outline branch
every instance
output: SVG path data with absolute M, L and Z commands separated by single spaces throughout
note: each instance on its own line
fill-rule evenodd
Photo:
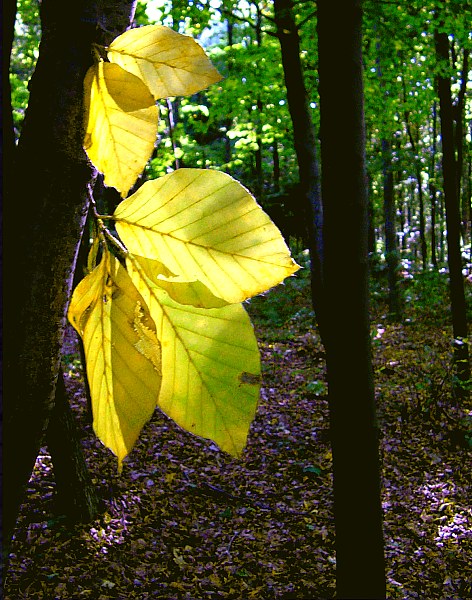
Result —
M 256 24 L 252 22 L 249 18 L 243 17 L 236 15 L 231 11 L 226 9 L 220 9 L 221 14 L 227 17 L 231 17 L 233 19 L 248 25 L 254 29 L 256 29 Z
M 220 9 L 221 14 L 225 16 L 230 17 L 238 21 L 248 25 L 257 32 L 257 25 L 248 18 L 236 15 L 230 11 L 225 9 Z M 279 34 L 273 31 L 265 29 L 261 29 L 261 33 L 269 35 L 269 36 L 279 38 Z M 271 17 L 268 16 L 263 13 L 261 13 L 263 17 L 275 23 L 275 20 Z
M 298 31 L 302 28 L 304 24 L 312 19 L 317 13 L 317 11 L 314 11 L 311 13 L 306 17 L 299 23 L 297 25 L 297 29 Z

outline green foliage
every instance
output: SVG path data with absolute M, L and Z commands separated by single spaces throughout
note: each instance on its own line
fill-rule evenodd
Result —
M 248 309 L 255 323 L 265 328 L 290 328 L 298 323 L 310 321 L 314 322 L 314 315 L 311 305 L 311 295 L 310 272 L 308 252 L 305 251 L 295 256 L 297 262 L 302 268 L 294 275 L 284 281 L 284 283 L 266 292 L 251 299 L 248 303 Z M 279 333 L 273 335 L 280 335 Z
M 10 68 L 10 78 L 14 124 L 16 137 L 19 137 L 24 116 L 28 103 L 29 97 L 28 82 L 34 70 L 39 53 L 39 41 L 41 33 L 38 2 L 26 0 L 17 0 L 17 13 Z
M 315 381 L 308 382 L 306 386 L 306 391 L 310 394 L 315 396 L 319 396 L 323 395 L 327 393 L 327 386 L 325 382 L 323 381 L 313 380 Z
M 405 292 L 405 297 L 408 307 L 408 313 L 413 322 L 418 320 L 435 325 L 446 324 L 450 322 L 449 282 L 447 273 L 434 270 L 423 273 L 416 273 L 414 277 L 407 282 Z M 470 284 L 466 286 L 466 295 L 469 320 L 472 316 L 472 292 Z

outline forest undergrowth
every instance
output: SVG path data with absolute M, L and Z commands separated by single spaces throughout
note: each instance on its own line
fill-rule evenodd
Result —
M 72 328 L 68 332 L 64 353 L 68 392 L 83 435 L 83 450 L 93 478 L 104 500 L 104 513 L 91 524 L 70 526 L 54 510 L 54 476 L 47 446 L 40 452 L 18 522 L 5 589 L 5 599 L 198 599 L 202 598 L 253 599 L 333 599 L 335 590 L 334 525 L 332 511 L 332 479 L 324 350 L 318 337 L 309 303 L 309 285 L 306 270 L 247 305 L 254 322 L 262 356 L 263 382 L 260 404 L 243 457 L 234 460 L 211 443 L 185 433 L 157 410 L 118 477 L 115 459 L 94 436 L 89 422 L 77 347 Z M 388 599 L 471 599 L 470 559 L 472 547 L 470 492 L 471 407 L 455 396 L 451 370 L 451 333 L 445 276 L 429 274 L 404 281 L 405 317 L 400 325 L 387 322 L 381 284 L 373 287 L 372 342 L 381 451 Z

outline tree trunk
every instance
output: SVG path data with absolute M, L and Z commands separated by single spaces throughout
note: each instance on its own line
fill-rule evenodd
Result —
M 280 194 L 280 174 L 281 176 L 280 167 L 280 158 L 278 150 L 278 144 L 277 139 L 274 138 L 273 143 L 272 149 L 273 165 L 273 190 L 272 190 L 274 194 Z
M 225 172 L 231 175 L 231 170 L 228 165 L 232 160 L 232 150 L 231 141 L 228 136 L 228 132 L 232 125 L 232 118 L 229 118 L 223 121 L 225 134 L 224 138 L 225 152 L 225 161 L 226 165 Z M 229 16 L 226 21 L 227 27 L 227 41 L 230 48 L 233 46 L 233 35 L 234 25 Z M 228 73 L 231 73 L 232 68 L 233 64 L 233 57 L 229 56 L 227 61 L 227 65 Z
M 305 214 L 300 216 L 307 224 L 311 265 L 312 300 L 322 340 L 324 336 L 324 320 L 323 250 L 322 226 L 323 220 L 318 160 L 316 154 L 316 135 L 311 116 L 311 111 L 305 86 L 300 55 L 300 45 L 298 31 L 294 20 L 291 0 L 274 0 L 274 13 L 281 50 L 288 105 L 293 127 L 294 143 L 298 165 L 300 188 Z
M 437 190 L 435 181 L 436 165 L 436 148 L 437 126 L 437 117 L 436 102 L 434 102 L 432 116 L 433 120 L 432 127 L 433 137 L 429 177 L 429 187 L 431 207 L 431 261 L 434 268 L 438 269 L 437 250 L 436 226 L 437 218 L 437 205 L 436 198 Z
M 73 414 L 70 407 L 62 371 L 61 369 L 57 382 L 54 406 L 51 412 L 46 437 L 46 444 L 51 455 L 56 485 L 56 510 L 58 514 L 66 516 L 68 521 L 72 524 L 91 521 L 97 516 L 100 505 L 99 498 L 93 485 L 84 459 L 80 442 L 80 437 Z
M 405 253 L 407 249 L 407 244 L 406 225 L 407 225 L 405 216 L 406 208 L 406 204 L 405 200 L 403 196 L 403 192 L 404 191 L 400 190 L 399 197 L 399 221 L 400 231 L 402 232 L 401 239 L 401 254 Z
M 465 137 L 464 124 L 465 100 L 469 70 L 469 53 L 468 49 L 464 49 L 463 56 L 463 61 L 461 73 L 461 84 L 454 109 L 455 115 L 455 144 L 457 156 L 457 167 L 456 171 L 457 183 L 457 187 L 459 198 L 459 202 L 461 209 L 461 225 L 464 245 L 467 244 L 470 230 L 470 214 L 468 210 L 470 203 L 470 198 L 466 197 L 465 193 L 462 193 L 462 184 L 464 169 L 464 153 Z
M 4 246 L 3 215 L 8 195 L 7 190 L 13 186 L 14 179 L 13 170 L 13 158 L 15 147 L 15 143 L 9 74 L 10 58 L 13 40 L 17 8 L 16 0 L 7 0 L 3 3 L 1 12 L 2 30 L 2 36 L 0 36 L 0 49 L 3 60 L 2 81 L 0 92 L 0 105 L 2 117 L 2 133 L 0 137 L 1 158 L 0 162 L 1 178 L 3 184 L 0 189 L 0 198 L 3 211 L 0 216 L 1 230 L 1 235 Z M 2 515 L 2 527 L 0 527 L 0 547 L 2 551 L 0 562 L 0 584 L 3 588 L 8 552 L 3 550 L 9 541 L 9 533 L 5 529 L 4 521 L 5 505 L 5 469 L 4 464 L 5 460 L 4 453 L 5 441 L 0 446 L 0 479 L 2 483 L 2 495 L 0 499 L 0 511 Z M 3 441 L 4 439 L 5 424 L 4 400 L 0 404 L 0 425 Z M 5 273 L 3 267 L 3 252 L 0 252 L 0 266 L 3 278 Z M 4 358 L 4 329 L 1 336 L 2 354 Z M 0 383 L 0 392 L 4 398 L 3 383 Z M 2 378 L 6 379 L 5 369 Z M 4 295 L 5 308 L 7 306 Z
M 389 319 L 393 322 L 399 322 L 401 319 L 401 305 L 398 281 L 399 261 L 396 228 L 396 206 L 394 192 L 394 183 L 392 159 L 392 151 L 391 144 L 386 140 L 382 140 L 383 172 L 384 215 L 385 229 L 385 252 L 389 293 L 389 309 L 388 313 Z
M 371 265 L 377 260 L 376 253 L 376 246 L 375 223 L 375 216 L 373 194 L 372 178 L 369 176 L 368 191 L 368 221 L 369 225 L 368 232 L 368 256 L 369 254 Z
M 472 264 L 472 222 L 471 224 L 472 216 L 472 140 L 472 122 L 470 123 L 469 140 L 468 167 L 467 168 L 467 187 L 466 185 L 467 192 L 466 196 L 467 210 L 469 217 L 468 221 L 469 227 L 470 252 L 469 256 L 470 256 L 469 260 Z
M 46 443 L 51 456 L 56 486 L 56 494 L 55 498 L 57 514 L 65 515 L 69 523 L 89 522 L 96 517 L 101 507 L 101 502 L 98 494 L 91 480 L 83 454 L 80 442 L 80 435 L 75 418 L 70 406 L 65 385 L 64 374 L 61 367 L 56 386 L 54 406 L 51 412 L 46 435 Z M 74 289 L 83 277 L 89 251 L 89 244 L 90 210 L 89 210 L 83 236 L 78 254 L 73 281 Z M 84 391 L 87 403 L 87 421 L 91 425 L 93 421 L 91 397 L 88 379 L 85 375 L 85 354 L 82 341 L 79 337 L 78 342 L 79 350 L 84 376 Z M 102 184 L 99 189 L 104 189 Z M 103 212 L 108 215 L 108 210 Z
M 437 252 L 436 247 L 437 243 L 436 236 L 436 192 L 437 192 L 435 184 L 430 181 L 429 185 L 431 208 L 431 260 L 434 270 L 438 268 Z
M 264 191 L 263 156 L 262 127 L 262 122 L 263 104 L 259 95 L 256 100 L 256 116 L 255 121 L 252 114 L 252 110 L 250 107 L 251 118 L 255 126 L 256 142 L 257 149 L 254 151 L 255 171 L 255 195 L 262 204 L 264 197 Z M 259 9 L 258 5 L 256 5 L 257 15 L 255 26 L 256 40 L 257 47 L 260 49 L 262 46 L 262 13 Z
M 422 186 L 422 169 L 419 155 L 417 149 L 418 144 L 414 139 L 409 117 L 409 112 L 405 110 L 405 120 L 407 131 L 414 156 L 414 167 L 418 188 L 419 220 L 419 233 L 421 254 L 422 266 L 423 271 L 426 271 L 427 267 L 427 250 L 426 231 L 424 207 L 424 200 Z M 404 90 L 404 99 L 406 102 L 406 93 Z
M 440 120 L 442 144 L 442 157 L 443 183 L 446 214 L 448 259 L 451 307 L 456 368 L 458 377 L 464 385 L 470 378 L 470 370 L 468 344 L 468 329 L 460 241 L 460 210 L 455 157 L 453 110 L 451 92 L 450 79 L 440 72 L 437 82 L 440 107 Z M 437 57 L 440 65 L 448 64 L 449 59 L 449 43 L 447 34 L 436 32 L 435 36 Z
M 426 227 L 425 223 L 424 200 L 423 192 L 422 187 L 422 180 L 421 167 L 418 161 L 416 168 L 416 175 L 418 183 L 419 216 L 420 226 L 420 241 L 421 249 L 422 267 L 423 271 L 427 270 L 428 259 L 427 254 Z
M 367 238 L 368 234 L 362 55 L 362 16 L 361 1 L 355 0 L 343 3 L 342 9 L 330 0 L 318 0 L 318 39 L 321 116 L 321 152 L 325 255 L 325 291 L 333 307 L 326 315 L 326 345 L 331 432 L 333 457 L 336 566 L 336 589 L 338 598 L 385 598 L 386 593 L 378 448 L 378 432 L 375 417 L 373 376 L 371 360 L 368 282 Z M 336 32 L 336 48 L 333 47 L 333 32 Z
M 439 261 L 440 265 L 444 264 L 446 259 L 445 256 L 445 228 L 444 224 L 445 220 L 444 212 L 445 214 L 444 198 L 444 194 L 440 192 L 439 194 L 438 213 L 438 220 L 440 221 L 439 234 Z
M 182 165 L 179 156 L 180 145 L 176 135 L 175 130 L 179 120 L 179 106 L 180 102 L 178 98 L 172 100 L 168 98 L 166 100 L 167 109 L 168 127 L 168 136 L 171 142 L 174 156 L 174 169 L 179 169 Z
M 57 0 L 42 0 L 41 7 L 42 39 L 37 67 L 30 83 L 30 100 L 15 160 L 14 185 L 8 186 L 4 214 L 7 224 L 5 240 L 7 267 L 4 272 L 6 286 L 5 307 L 8 318 L 5 322 L 6 363 L 5 368 L 4 421 L 4 485 L 8 491 L 3 505 L 4 559 L 8 556 L 9 545 L 24 492 L 45 433 L 53 406 L 68 304 L 77 252 L 85 221 L 93 172 L 83 150 L 83 79 L 92 59 L 92 42 L 107 43 L 129 24 L 133 2 L 105 0 L 75 0 L 65 4 Z

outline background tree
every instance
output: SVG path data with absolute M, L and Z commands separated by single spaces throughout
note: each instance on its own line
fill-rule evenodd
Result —
M 326 334 L 325 339 L 334 485 L 334 510 L 336 537 L 336 589 L 338 598 L 384 598 L 386 593 L 385 584 L 377 425 L 375 417 L 373 380 L 369 331 L 367 238 L 368 234 L 362 51 L 362 18 L 361 1 L 354 0 L 344 4 L 342 12 L 328 0 L 318 0 L 318 33 L 321 127 L 321 151 L 325 257 L 324 270 L 326 297 L 337 306 L 326 313 Z M 337 31 L 337 53 L 333 52 L 332 31 Z M 339 93 L 339 81 L 343 81 L 343 94 Z M 343 276 L 338 273 L 342 264 Z
M 440 69 L 438 76 L 438 91 L 440 107 L 441 136 L 442 140 L 442 167 L 446 212 L 448 259 L 450 286 L 451 307 L 456 365 L 458 376 L 464 386 L 470 381 L 470 368 L 467 335 L 468 330 L 461 251 L 460 238 L 460 209 L 458 177 L 454 145 L 454 129 L 453 110 L 450 83 L 446 70 L 449 63 L 449 43 L 447 33 L 438 29 L 435 36 L 437 53 Z
M 288 104 L 292 122 L 294 145 L 296 150 L 300 185 L 298 192 L 302 199 L 299 210 L 300 216 L 306 224 L 310 251 L 313 305 L 317 318 L 320 331 L 323 335 L 324 290 L 323 277 L 323 215 L 318 161 L 316 151 L 316 133 L 311 115 L 310 104 L 305 85 L 303 69 L 300 54 L 300 44 L 298 31 L 293 14 L 292 3 L 286 0 L 274 0 L 274 16 L 277 27 L 277 35 L 280 42 Z

